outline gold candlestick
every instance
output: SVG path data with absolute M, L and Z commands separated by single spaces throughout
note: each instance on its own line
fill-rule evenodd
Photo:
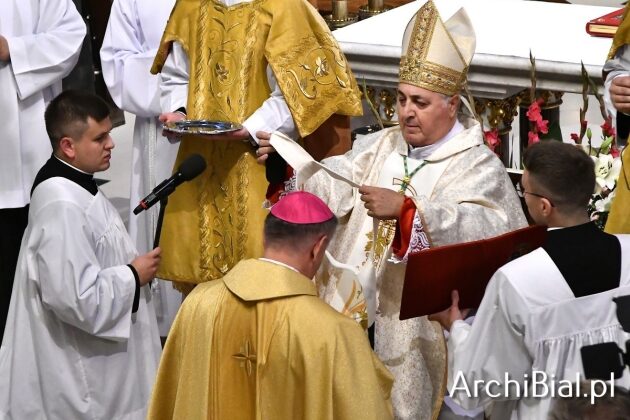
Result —
M 369 9 L 374 11 L 379 10 L 383 10 L 384 8 L 384 0 L 368 0 L 368 5 Z
M 350 24 L 358 21 L 358 15 L 355 13 L 348 13 L 348 4 L 347 0 L 332 0 L 332 14 L 323 16 L 331 30 L 339 29 Z
M 332 13 L 333 19 L 338 20 L 343 20 L 347 18 L 348 16 L 348 9 L 347 0 L 340 0 L 336 1 L 332 1 Z
M 392 8 L 384 5 L 384 0 L 368 0 L 367 4 L 360 7 L 359 10 L 359 19 L 362 20 L 376 15 L 384 12 Z

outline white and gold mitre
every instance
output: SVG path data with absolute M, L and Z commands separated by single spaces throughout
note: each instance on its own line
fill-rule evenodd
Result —
M 399 82 L 413 85 L 450 96 L 459 93 L 465 84 L 469 65 L 474 54 L 476 43 L 475 33 L 471 22 L 465 10 L 461 8 L 447 21 L 443 22 L 433 1 L 428 0 L 419 10 L 409 22 L 404 33 L 399 78 Z

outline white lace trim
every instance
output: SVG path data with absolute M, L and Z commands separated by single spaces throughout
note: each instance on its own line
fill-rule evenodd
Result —
M 413 223 L 410 240 L 410 243 L 406 253 L 402 258 L 394 254 L 392 254 L 390 261 L 394 263 L 407 263 L 409 254 L 421 251 L 430 248 L 429 241 L 427 235 L 424 231 L 423 223 L 417 210 L 414 215 Z

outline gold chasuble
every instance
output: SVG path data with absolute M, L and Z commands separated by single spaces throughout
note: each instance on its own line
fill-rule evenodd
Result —
M 605 232 L 613 234 L 625 234 L 630 233 L 630 219 L 627 215 L 630 204 L 630 181 L 627 175 L 630 165 L 630 156 L 625 149 L 622 154 L 622 170 L 617 181 L 616 194 L 612 203 L 610 213 L 605 226 Z M 607 59 L 612 59 L 620 47 L 630 43 L 630 19 L 627 19 L 628 10 L 628 5 L 626 5 L 622 22 L 614 36 L 611 48 Z
M 272 69 L 301 137 L 312 133 L 334 114 L 361 115 L 360 95 L 355 80 L 337 43 L 316 10 L 304 0 L 255 0 L 228 7 L 213 0 L 178 0 L 169 20 L 151 72 L 159 72 L 170 51 L 172 42 L 180 42 L 190 61 L 187 113 L 189 119 L 223 120 L 242 123 L 271 95 L 266 73 L 268 65 Z M 197 283 L 220 278 L 240 260 L 262 255 L 262 227 L 266 211 L 263 207 L 267 185 L 264 166 L 258 165 L 249 143 L 237 141 L 213 141 L 206 138 L 183 137 L 176 165 L 193 153 L 200 153 L 209 165 L 202 175 L 178 188 L 169 201 L 161 235 L 162 259 L 158 277 L 189 283 Z
M 246 260 L 240 262 L 222 279 L 197 286 L 183 303 L 166 342 L 151 400 L 148 419 L 287 419 L 384 420 L 392 418 L 389 396 L 393 378 L 371 350 L 365 334 L 355 321 L 337 312 L 317 297 L 312 281 L 290 268 L 265 260 Z

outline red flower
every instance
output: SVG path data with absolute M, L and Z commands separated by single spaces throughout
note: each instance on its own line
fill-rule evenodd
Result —
M 610 153 L 613 158 L 615 158 L 619 157 L 620 153 L 619 149 L 615 148 L 617 147 L 612 147 L 611 146 Z
M 576 143 L 578 143 L 579 139 L 579 135 L 575 133 L 571 133 L 570 135 L 571 139 L 572 140 Z
M 536 125 L 537 131 L 541 133 L 546 134 L 548 133 L 548 120 L 544 120 L 541 118 L 541 119 L 536 121 Z
M 532 131 L 529 131 L 528 134 L 528 145 L 531 145 L 539 142 L 540 141 L 539 137 L 537 133 Z
M 542 120 L 541 111 L 541 109 L 538 101 L 534 101 L 528 108 L 528 112 L 527 110 L 526 115 L 528 117 L 529 121 L 534 122 L 541 120 Z
M 581 121 L 581 130 L 584 131 L 586 130 L 587 126 L 587 122 L 588 121 L 585 120 Z
M 488 147 L 493 151 L 495 151 L 496 147 L 500 144 L 500 140 L 498 132 L 498 129 L 494 128 L 496 129 L 494 129 L 490 131 L 484 131 L 484 136 Z
M 609 119 L 608 117 L 605 122 L 600 126 L 604 135 L 607 137 L 614 137 L 615 135 L 615 130 L 612 126 L 610 117 Z

